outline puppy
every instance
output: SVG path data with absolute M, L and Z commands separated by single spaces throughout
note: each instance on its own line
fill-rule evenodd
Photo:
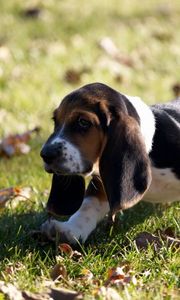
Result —
M 53 114 L 54 130 L 41 150 L 41 156 L 44 161 L 45 170 L 53 174 L 50 194 L 47 205 L 48 212 L 53 215 L 72 215 L 67 222 L 60 222 L 52 218 L 42 225 L 42 232 L 52 239 L 57 232 L 71 243 L 75 243 L 79 240 L 85 242 L 91 232 L 96 228 L 97 224 L 108 213 L 114 215 L 119 211 L 131 207 L 141 200 L 153 202 L 171 202 L 180 200 L 180 98 L 168 104 L 159 104 L 148 107 L 140 98 L 124 95 L 106 85 L 99 83 L 92 83 L 74 91 L 65 97 Z M 91 179 L 86 189 L 84 177 L 91 175 Z

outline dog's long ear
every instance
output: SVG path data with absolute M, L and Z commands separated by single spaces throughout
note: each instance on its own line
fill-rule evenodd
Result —
M 47 210 L 50 214 L 55 215 L 71 215 L 75 213 L 79 208 L 82 204 L 85 192 L 85 182 L 83 177 L 82 176 L 74 175 L 73 176 L 53 175 L 52 180 L 52 184 L 50 193 L 49 198 L 47 204 Z
M 100 173 L 108 199 L 111 211 L 113 214 L 119 210 L 128 208 L 132 206 L 141 199 L 148 188 L 150 184 L 151 180 L 150 162 L 145 147 L 138 122 L 133 118 L 127 114 L 119 112 L 115 119 L 113 117 L 109 126 L 107 141 L 104 150 L 100 159 L 99 167 Z

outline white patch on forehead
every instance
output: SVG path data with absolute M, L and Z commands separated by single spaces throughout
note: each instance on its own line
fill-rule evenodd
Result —
M 152 182 L 149 189 L 145 195 L 144 199 L 143 200 L 145 201 L 159 203 L 166 203 L 170 202 L 179 201 L 180 199 L 180 180 L 177 179 L 174 174 L 171 170 L 170 168 L 159 169 L 159 168 L 152 167 Z
M 138 97 L 136 97 L 125 95 L 127 98 L 129 100 L 136 110 L 139 116 L 140 120 L 140 124 L 141 132 L 143 136 L 145 142 L 147 153 L 149 153 L 152 147 L 153 138 L 155 131 L 155 118 L 150 108 Z

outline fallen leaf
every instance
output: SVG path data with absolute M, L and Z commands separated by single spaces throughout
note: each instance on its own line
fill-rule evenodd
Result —
M 53 268 L 50 273 L 50 276 L 53 281 L 56 280 L 60 278 L 66 278 L 67 276 L 67 272 L 65 266 L 61 264 L 56 264 Z
M 41 12 L 41 11 L 40 7 L 27 7 L 29 8 L 25 8 L 22 12 L 23 17 L 29 18 L 33 18 L 34 19 L 39 17 Z
M 79 71 L 71 69 L 70 69 L 68 70 L 67 70 L 64 77 L 66 82 L 73 84 L 79 83 L 81 79 L 81 74 L 83 74 Z
M 26 200 L 30 198 L 30 196 L 32 189 L 29 187 L 19 188 L 21 187 L 10 187 L 8 188 L 7 188 L 0 190 L 0 209 L 4 208 L 8 203 L 9 201 L 14 199 L 15 198 L 19 201 Z
M 143 249 L 146 250 L 147 249 L 149 245 L 153 245 L 153 246 L 155 250 L 156 251 L 164 246 L 168 247 L 172 247 L 171 246 L 176 249 L 179 248 L 180 248 L 180 240 L 166 235 L 164 232 L 160 231 L 158 231 L 159 236 L 150 233 L 148 232 L 142 232 L 137 235 L 135 239 L 135 242 L 138 249 L 143 250 Z
M 172 88 L 175 98 L 176 98 L 180 97 L 180 82 L 176 82 L 178 83 L 173 84 Z
M 26 132 L 22 134 L 10 135 L 0 141 L 0 156 L 4 156 L 9 158 L 16 154 L 27 154 L 30 150 L 30 146 L 26 143 L 30 140 L 32 133 L 38 133 L 40 129 L 39 127 L 36 127 L 32 130 L 26 131 Z
M 73 249 L 72 248 L 69 244 L 65 243 L 61 243 L 60 245 L 59 243 L 58 250 L 61 250 L 59 251 L 63 254 L 69 255 L 67 256 L 72 257 L 73 253 Z
M 157 249 L 161 247 L 161 243 L 159 237 L 156 236 L 148 232 L 142 232 L 138 234 L 135 239 L 135 242 L 138 249 L 147 249 L 150 244 L 152 245 L 153 244 L 155 249 Z
M 88 73 L 90 72 L 90 68 L 88 67 L 84 67 L 78 70 L 76 69 L 71 68 L 73 69 L 68 69 L 65 73 L 64 77 L 65 81 L 71 84 L 77 84 L 81 81 L 81 77 L 84 73 Z
M 77 261 L 81 260 L 83 256 L 82 257 L 82 253 L 76 250 L 74 250 L 73 253 L 72 258 Z
M 104 285 L 107 286 L 111 284 L 120 285 L 124 286 L 125 285 L 131 283 L 133 283 L 135 286 L 137 283 L 137 281 L 134 275 L 132 275 L 132 270 L 131 272 L 130 268 L 128 264 L 123 264 L 123 265 L 119 267 L 115 267 L 111 268 L 108 270 L 108 274 L 107 279 Z
M 59 243 L 58 250 L 62 253 L 60 254 L 64 254 L 76 260 L 78 260 L 82 258 L 82 253 L 78 252 L 77 250 L 73 250 L 71 246 L 69 244 L 65 243 L 61 243 L 60 245 Z

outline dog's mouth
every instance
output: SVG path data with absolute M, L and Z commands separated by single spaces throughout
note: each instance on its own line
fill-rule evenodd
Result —
M 86 164 L 86 165 L 83 170 L 80 170 L 80 168 L 77 168 L 77 170 L 71 170 L 68 168 L 62 165 L 60 168 L 55 165 L 51 164 L 44 163 L 44 168 L 47 173 L 52 173 L 58 175 L 80 175 L 87 176 L 92 173 L 92 166 L 89 165 L 91 164 Z

